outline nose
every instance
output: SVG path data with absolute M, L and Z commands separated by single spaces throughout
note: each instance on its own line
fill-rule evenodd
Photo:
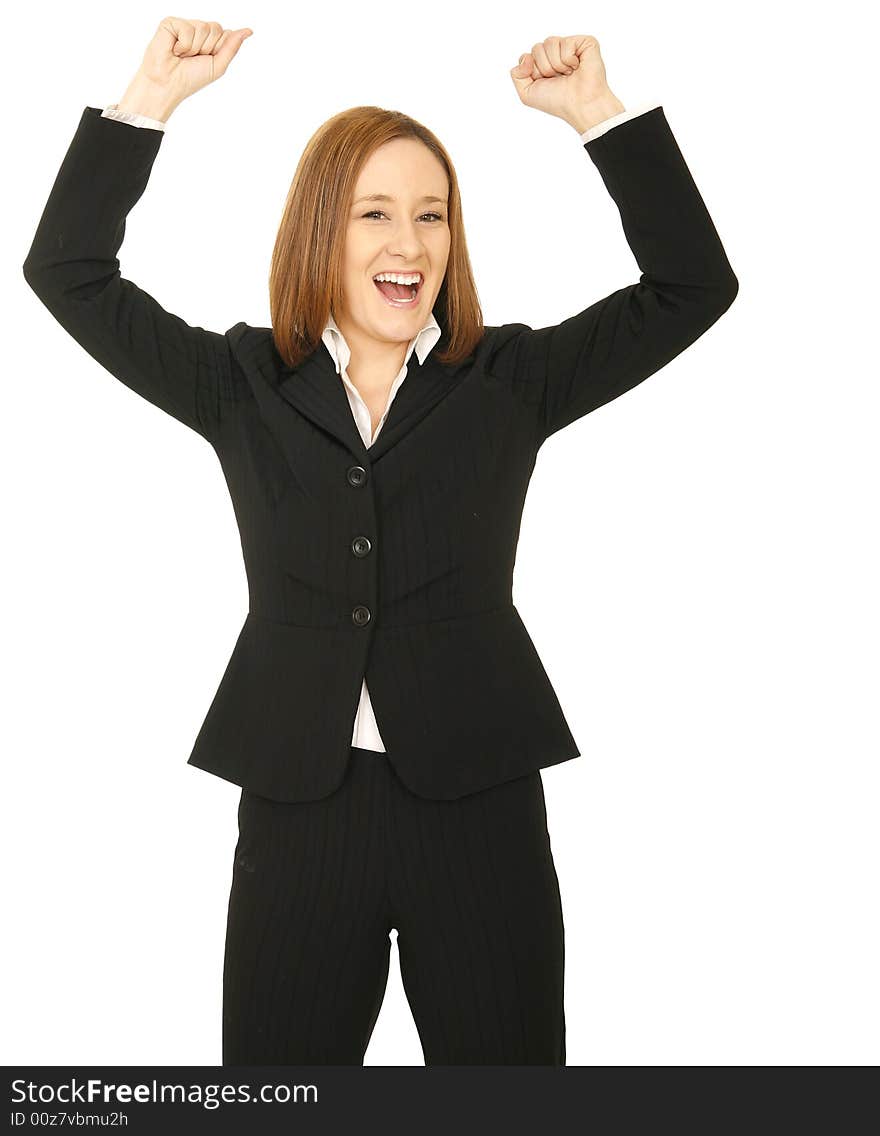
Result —
M 400 255 L 410 261 L 414 259 L 413 254 L 423 247 L 421 237 L 413 221 L 405 221 L 396 226 L 389 238 L 387 248 L 390 255 Z

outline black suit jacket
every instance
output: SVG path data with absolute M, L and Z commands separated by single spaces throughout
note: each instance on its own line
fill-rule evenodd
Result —
M 517 322 L 487 327 L 475 353 L 457 367 L 438 362 L 448 329 L 422 365 L 413 351 L 407 375 L 375 444 L 365 449 L 330 355 L 322 342 L 295 371 L 282 364 L 269 329 L 237 323 L 224 334 L 190 326 L 120 274 L 118 256 L 127 214 L 142 195 L 164 134 L 101 117 L 100 109 L 86 106 L 51 191 L 23 268 L 26 281 L 60 324 L 112 375 L 207 439 L 218 455 L 235 508 L 249 586 L 249 610 L 188 762 L 258 794 L 285 801 L 319 799 L 340 785 L 350 752 L 352 726 L 364 674 L 389 760 L 408 787 L 423 796 L 448 800 L 580 755 L 550 681 L 512 599 L 512 580 L 522 508 L 538 451 L 547 437 L 644 381 L 701 336 L 731 305 L 739 287 L 719 238 L 660 106 L 583 145 L 615 202 L 642 276 L 557 325 L 536 329 Z

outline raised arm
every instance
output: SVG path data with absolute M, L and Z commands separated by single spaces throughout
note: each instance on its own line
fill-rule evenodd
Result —
M 539 413 L 539 443 L 555 432 L 636 386 L 688 347 L 719 319 L 736 298 L 738 283 L 712 221 L 669 126 L 661 105 L 596 134 L 583 144 L 618 208 L 627 240 L 642 271 L 638 283 L 621 288 L 559 324 L 534 330 L 524 324 L 505 325 L 498 334 L 498 348 L 489 364 L 491 370 L 525 389 Z M 604 86 L 604 71 L 594 37 L 573 37 L 584 49 L 571 74 L 567 76 L 564 39 L 553 72 L 563 82 L 574 78 L 581 66 L 591 69 L 584 81 L 596 84 L 594 98 L 565 101 L 545 87 L 541 98 L 551 109 L 580 130 L 588 130 L 620 113 L 623 105 Z
M 103 115 L 99 108 L 88 106 L 83 112 L 54 183 L 23 266 L 25 280 L 55 318 L 92 357 L 134 391 L 212 441 L 219 416 L 219 402 L 230 375 L 229 347 L 223 335 L 190 325 L 166 310 L 149 294 L 121 276 L 117 254 L 122 243 L 127 216 L 144 191 L 164 134 L 161 129 L 144 128 Z M 218 24 L 203 25 L 172 19 L 164 19 L 145 54 L 144 61 L 118 108 L 164 123 L 182 99 L 223 73 L 245 36 L 239 32 L 223 32 Z

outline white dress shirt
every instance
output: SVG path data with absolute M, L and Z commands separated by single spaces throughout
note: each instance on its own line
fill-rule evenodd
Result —
M 582 144 L 604 134 L 608 130 L 635 116 L 655 108 L 662 104 L 652 104 L 642 103 L 632 109 L 624 111 L 601 122 L 592 128 L 579 134 Z M 102 112 L 102 117 L 110 117 L 134 126 L 165 130 L 166 124 L 162 121 L 131 112 L 125 112 L 118 110 L 118 104 L 107 105 Z
M 414 348 L 421 365 L 440 337 L 441 328 L 432 312 L 425 324 L 409 343 L 403 363 L 391 386 L 382 415 L 376 429 L 372 432 L 370 411 L 359 392 L 350 379 L 347 370 L 351 354 L 349 346 L 331 314 L 323 331 L 322 338 L 342 379 L 355 422 L 365 446 L 369 448 L 377 437 L 387 417 L 392 402 L 408 371 L 408 362 Z M 364 749 L 385 752 L 366 684 L 365 678 L 362 683 L 360 698 L 354 721 L 351 745 Z
M 429 319 L 408 345 L 404 361 L 390 388 L 385 407 L 375 431 L 372 430 L 370 411 L 347 373 L 351 355 L 349 346 L 331 314 L 323 331 L 322 340 L 331 356 L 344 385 L 353 417 L 365 446 L 369 448 L 377 437 L 388 415 L 392 401 L 407 375 L 409 359 L 414 348 L 421 364 L 440 338 L 441 328 L 432 312 Z M 386 752 L 378 727 L 364 678 L 353 724 L 351 745 L 358 748 L 381 752 Z M 588 142 L 625 121 L 656 107 L 661 104 L 641 104 L 636 108 L 624 111 L 603 121 L 587 131 L 579 134 L 582 143 Z M 165 130 L 165 122 L 130 112 L 119 111 L 117 104 L 109 104 L 102 112 L 102 117 L 108 117 L 138 127 Z

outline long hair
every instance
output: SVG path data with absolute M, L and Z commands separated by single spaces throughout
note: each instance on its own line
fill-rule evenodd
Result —
M 460 193 L 454 166 L 445 148 L 431 131 L 404 113 L 373 106 L 359 106 L 342 111 L 324 122 L 308 141 L 297 166 L 287 197 L 271 260 L 269 283 L 271 320 L 275 347 L 286 365 L 293 369 L 318 345 L 330 311 L 341 311 L 343 297 L 341 264 L 349 210 L 360 171 L 374 150 L 394 138 L 414 138 L 424 143 L 444 166 L 449 183 L 448 218 L 451 239 L 446 273 L 434 305 L 434 315 L 443 332 L 443 349 L 438 348 L 439 361 L 458 364 L 473 352 L 483 333 L 482 315 L 465 239 Z

